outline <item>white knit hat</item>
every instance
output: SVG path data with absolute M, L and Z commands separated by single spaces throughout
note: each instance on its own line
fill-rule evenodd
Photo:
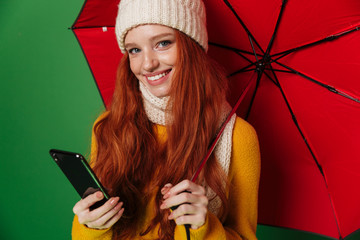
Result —
M 206 14 L 204 4 L 201 0 L 121 0 L 119 6 L 118 14 L 116 20 L 115 30 L 117 39 L 120 49 L 124 54 L 125 50 L 124 41 L 126 35 L 129 30 L 139 25 L 146 24 L 158 24 L 167 26 L 181 31 L 193 39 L 199 44 L 200 44 L 206 52 L 208 48 L 208 39 L 206 27 Z

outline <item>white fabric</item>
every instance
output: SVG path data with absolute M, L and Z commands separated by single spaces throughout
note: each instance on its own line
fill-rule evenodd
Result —
M 120 50 L 125 53 L 124 40 L 128 31 L 137 26 L 145 24 L 158 24 L 170 27 L 178 30 L 186 34 L 202 46 L 206 52 L 208 48 L 208 37 L 206 27 L 206 13 L 204 3 L 200 0 L 121 0 L 119 6 L 118 14 L 116 20 L 115 31 Z
M 150 121 L 156 124 L 162 125 L 166 125 L 166 107 L 170 97 L 159 98 L 155 96 L 147 89 L 143 83 L 139 81 L 141 94 L 142 93 L 145 111 Z M 225 173 L 228 174 L 230 165 L 231 158 L 232 144 L 232 133 L 236 117 L 235 113 L 231 118 L 227 125 L 214 150 L 216 158 L 222 167 Z M 206 195 L 209 200 L 208 208 L 213 214 L 217 215 L 219 211 L 221 204 L 221 200 L 214 192 L 211 188 L 204 184 L 206 191 Z M 221 119 L 219 119 L 219 125 L 223 123 L 227 117 L 228 113 L 231 111 L 231 107 L 226 103 Z

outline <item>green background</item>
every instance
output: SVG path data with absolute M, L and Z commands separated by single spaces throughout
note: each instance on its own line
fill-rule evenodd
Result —
M 33 239 L 43 239 L 62 240 L 71 238 L 72 206 L 80 199 L 47 153 L 50 148 L 56 148 L 88 154 L 92 122 L 103 109 L 103 105 L 89 69 L 79 46 L 70 28 L 82 6 L 83 0 L 64 1 L 26 0 L 0 0 L 0 75 L 1 85 L 0 90 L 1 102 L 0 135 L 1 139 L 0 150 L 1 161 L 0 174 L 1 189 L 0 198 L 0 239 L 12 240 Z M 258 226 L 258 239 L 326 239 L 315 235 L 289 230 L 263 226 Z

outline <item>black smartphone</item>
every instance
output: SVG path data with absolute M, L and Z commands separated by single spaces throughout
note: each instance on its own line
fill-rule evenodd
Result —
M 51 156 L 73 186 L 82 199 L 93 193 L 97 191 L 101 191 L 104 195 L 104 199 L 96 203 L 90 207 L 90 211 L 101 206 L 110 198 L 108 194 L 94 173 L 84 157 L 78 153 L 69 152 L 55 149 L 52 149 L 49 151 Z

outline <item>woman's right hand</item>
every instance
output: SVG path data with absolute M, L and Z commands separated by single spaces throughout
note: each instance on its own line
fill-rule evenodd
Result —
M 90 195 L 76 203 L 72 211 L 78 216 L 79 223 L 85 225 L 90 228 L 99 229 L 104 229 L 109 228 L 115 224 L 121 217 L 124 211 L 124 208 L 122 208 L 123 203 L 119 201 L 119 197 L 114 197 L 110 198 L 107 202 L 100 207 L 90 211 L 90 206 L 104 198 L 103 192 L 98 191 Z

